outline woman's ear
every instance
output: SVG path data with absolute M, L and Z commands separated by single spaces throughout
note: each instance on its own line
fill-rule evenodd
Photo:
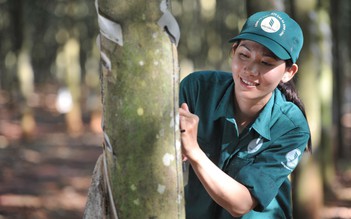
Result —
M 298 70 L 298 65 L 296 64 L 292 64 L 292 66 L 291 67 L 287 67 L 286 70 L 286 71 L 283 76 L 281 81 L 284 83 L 285 83 L 291 80 L 297 72 Z

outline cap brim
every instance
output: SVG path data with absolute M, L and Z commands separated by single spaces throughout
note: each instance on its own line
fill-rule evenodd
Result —
M 279 44 L 272 40 L 264 36 L 259 35 L 251 33 L 242 33 L 228 41 L 230 42 L 234 42 L 238 40 L 250 40 L 259 43 L 264 46 L 277 56 L 279 59 L 284 60 L 292 59 L 292 58 L 288 52 Z

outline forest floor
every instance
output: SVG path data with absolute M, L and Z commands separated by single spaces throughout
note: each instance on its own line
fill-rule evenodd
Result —
M 23 133 L 20 123 L 20 112 L 18 108 L 4 100 L 4 93 L 0 91 L 0 219 L 75 219 L 82 218 L 92 174 L 97 158 L 102 152 L 102 133 L 98 131 L 99 127 L 92 128 L 88 118 L 80 134 L 73 136 L 67 133 L 63 115 L 55 114 L 42 108 L 35 108 L 33 112 L 36 122 L 35 133 L 27 138 L 23 139 Z M 334 199 L 326 203 L 323 209 L 323 219 L 342 219 L 351 218 L 351 197 L 343 200 Z M 351 173 L 338 174 L 338 181 L 336 189 L 342 194 L 351 194 Z
M 102 150 L 98 145 L 101 143 L 99 136 L 91 133 L 86 133 L 79 137 L 72 138 L 63 133 L 51 133 L 44 136 L 46 137 L 39 137 L 30 143 L 19 142 L 9 145 L 5 148 L 0 149 L 0 219 L 49 219 L 60 218 L 71 219 L 82 218 L 84 208 L 94 166 L 97 159 Z
M 98 127 L 92 128 L 90 118 L 84 114 L 83 126 L 79 134 L 72 135 L 67 132 L 64 115 L 52 111 L 52 101 L 48 101 L 48 96 L 40 96 L 40 99 L 45 99 L 49 102 L 48 106 L 40 104 L 31 109 L 35 119 L 35 130 L 25 138 L 21 123 L 21 108 L 19 104 L 9 100 L 6 92 L 0 92 L 0 219 L 75 219 L 82 218 L 87 198 L 87 193 L 89 188 L 94 167 L 98 157 L 102 152 L 102 135 L 99 121 L 94 124 Z

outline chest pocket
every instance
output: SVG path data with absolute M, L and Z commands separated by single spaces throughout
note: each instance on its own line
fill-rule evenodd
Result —
M 208 141 L 208 139 L 205 139 L 200 136 L 198 136 L 198 142 L 201 148 L 207 156 L 212 162 L 217 163 L 219 158 L 220 152 L 220 143 L 213 141 Z
M 247 157 L 243 158 L 236 155 L 237 156 L 232 157 L 228 164 L 227 165 L 225 169 L 225 172 L 229 175 L 235 179 L 238 174 L 243 168 L 244 167 L 250 165 L 254 162 L 254 157 Z

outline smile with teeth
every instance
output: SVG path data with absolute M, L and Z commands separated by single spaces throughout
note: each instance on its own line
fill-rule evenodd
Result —
M 258 86 L 259 84 L 260 83 L 251 82 L 246 80 L 242 78 L 240 78 L 241 82 L 242 82 L 247 85 L 250 86 Z

